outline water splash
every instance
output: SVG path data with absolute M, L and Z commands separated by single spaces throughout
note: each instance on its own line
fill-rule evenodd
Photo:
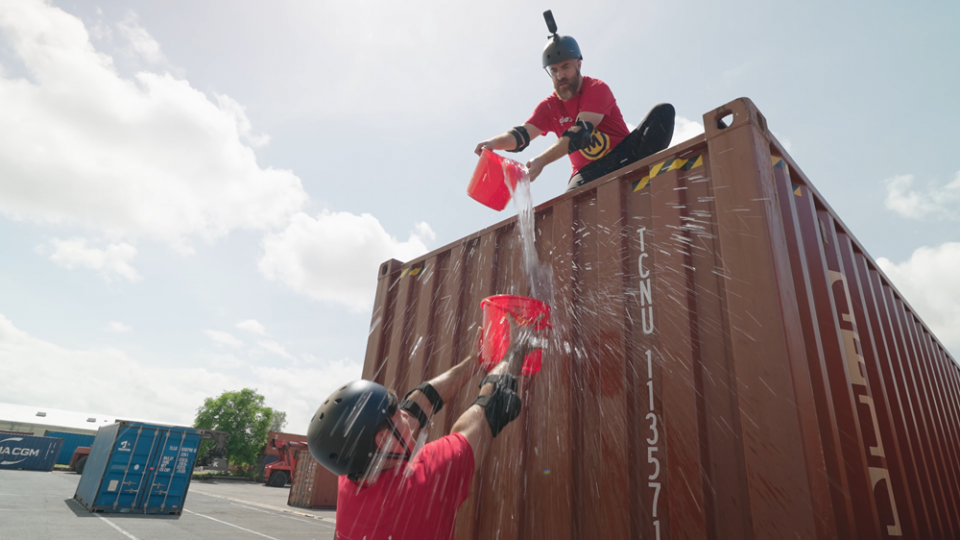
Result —
M 553 290 L 552 267 L 548 264 L 542 264 L 539 259 L 536 246 L 535 216 L 533 206 L 529 175 L 526 167 L 520 164 L 510 164 L 505 161 L 503 166 L 505 180 L 509 174 L 508 167 L 516 167 L 520 172 L 516 187 L 512 188 L 508 182 L 513 200 L 518 213 L 518 226 L 522 247 L 523 265 L 528 281 L 531 296 L 553 306 Z

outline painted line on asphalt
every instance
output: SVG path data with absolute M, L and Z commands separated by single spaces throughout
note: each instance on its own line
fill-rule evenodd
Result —
M 256 508 L 242 504 L 234 502 L 231 503 L 231 505 L 240 507 L 252 510 L 259 512 L 284 518 L 289 519 L 303 523 L 313 523 L 318 520 L 307 520 L 292 516 L 284 515 L 280 513 L 270 511 Z M 328 525 L 325 523 L 320 523 L 323 525 Z
M 280 540 L 278 539 L 253 530 L 249 529 L 224 521 L 202 514 L 197 513 L 184 508 L 184 511 L 225 525 L 253 534 L 260 536 L 269 540 Z
M 276 513 L 266 510 L 253 507 L 238 503 L 232 502 L 231 505 L 249 509 L 259 512 L 271 515 L 277 515 Z
M 130 540 L 140 540 L 139 538 L 131 534 L 118 526 L 111 521 L 99 515 L 96 516 L 128 538 Z
M 292 510 L 289 509 L 251 501 L 225 496 L 214 494 L 192 488 L 189 493 L 198 493 L 206 496 L 259 507 L 271 510 L 297 515 L 327 522 L 333 524 L 337 523 L 335 519 Z

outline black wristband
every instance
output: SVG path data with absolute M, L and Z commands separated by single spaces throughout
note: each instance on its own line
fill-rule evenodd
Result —
M 510 374 L 502 374 L 498 375 L 489 375 L 482 380 L 479 386 L 480 390 L 486 383 L 491 383 L 496 386 L 511 390 L 511 391 L 516 392 L 518 386 L 516 377 Z
M 400 409 L 405 410 L 417 418 L 420 424 L 420 428 L 423 429 L 428 422 L 428 417 L 417 403 L 411 400 L 405 399 L 399 406 Z
M 579 119 L 575 125 L 563 132 L 562 137 L 567 137 L 569 141 L 568 149 L 568 153 L 572 153 L 583 149 L 588 148 L 592 145 L 592 134 L 594 130 L 593 124 Z M 574 132 L 572 128 L 577 126 L 581 127 L 578 131 Z
M 492 435 L 495 439 L 503 428 L 518 417 L 522 408 L 522 402 L 515 392 L 498 385 L 492 395 L 478 396 L 473 403 L 483 408 L 485 417 L 491 430 Z

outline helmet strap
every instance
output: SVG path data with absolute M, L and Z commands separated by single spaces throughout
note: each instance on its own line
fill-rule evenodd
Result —
M 390 459 L 400 459 L 405 461 L 409 461 L 412 454 L 412 450 L 403 438 L 395 424 L 391 419 L 387 418 L 386 422 L 391 429 L 392 435 L 398 442 L 405 452 L 401 453 L 395 453 L 393 452 L 384 454 L 385 458 Z

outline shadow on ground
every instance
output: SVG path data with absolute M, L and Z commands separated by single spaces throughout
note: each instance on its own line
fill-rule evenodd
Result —
M 69 509 L 78 517 L 83 518 L 88 518 L 100 516 L 103 517 L 128 519 L 167 520 L 175 520 L 179 519 L 180 515 L 164 515 L 120 512 L 115 513 L 95 512 L 90 512 L 74 499 L 65 499 L 64 502 Z

